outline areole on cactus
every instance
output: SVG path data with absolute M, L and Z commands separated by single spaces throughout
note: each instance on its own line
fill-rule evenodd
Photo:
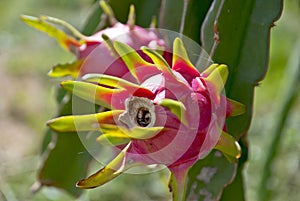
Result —
M 59 117 L 48 122 L 49 127 L 57 131 L 100 131 L 101 133 L 97 140 L 101 143 L 124 147 L 116 158 L 111 161 L 107 166 L 89 177 L 78 182 L 77 186 L 81 188 L 93 188 L 106 183 L 131 167 L 143 165 L 162 164 L 169 168 L 172 174 L 170 184 L 173 194 L 174 200 L 183 200 L 187 173 L 190 167 L 214 148 L 221 150 L 229 159 L 240 158 L 240 149 L 236 141 L 223 130 L 226 116 L 243 114 L 244 107 L 235 101 L 229 100 L 221 93 L 228 74 L 228 70 L 226 65 L 213 64 L 202 73 L 199 73 L 189 60 L 181 39 L 176 38 L 173 47 L 173 56 L 171 68 L 161 55 L 153 50 L 143 46 L 142 51 L 152 59 L 153 63 L 146 62 L 132 47 L 118 41 L 113 42 L 114 48 L 128 68 L 128 72 L 136 79 L 133 83 L 125 79 L 104 74 L 89 74 L 84 76 L 81 81 L 65 81 L 61 83 L 62 87 L 77 96 L 110 109 L 110 111 L 87 115 Z M 151 75 L 143 73 L 145 68 L 153 69 Z M 155 82 L 148 81 L 155 77 Z

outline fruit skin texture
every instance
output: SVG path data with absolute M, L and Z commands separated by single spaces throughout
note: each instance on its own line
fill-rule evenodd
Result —
M 121 77 L 128 72 L 128 69 L 122 60 L 111 50 L 114 48 L 109 45 L 111 44 L 106 43 L 104 38 L 105 36 L 109 37 L 111 43 L 115 40 L 120 41 L 130 46 L 134 49 L 139 50 L 142 46 L 146 46 L 155 49 L 159 48 L 164 48 L 165 45 L 163 40 L 158 37 L 154 30 L 146 29 L 135 25 L 133 29 L 128 25 L 120 23 L 118 22 L 113 26 L 100 31 L 93 35 L 85 38 L 86 43 L 77 48 L 77 55 L 78 59 L 84 59 L 84 62 L 80 69 L 80 76 L 91 73 L 95 73 L 111 75 Z M 140 51 L 137 52 L 146 60 L 150 61 L 149 57 Z
M 131 167 L 144 165 L 161 164 L 165 165 L 171 172 L 170 185 L 174 201 L 185 200 L 185 190 L 187 179 L 187 173 L 191 166 L 206 155 L 215 147 L 231 160 L 236 160 L 240 155 L 240 148 L 234 138 L 223 130 L 225 126 L 225 118 L 242 114 L 245 110 L 243 105 L 235 101 L 228 99 L 221 93 L 228 76 L 228 69 L 226 65 L 213 64 L 200 74 L 190 61 L 181 39 L 177 38 L 174 41 L 172 56 L 172 67 L 158 52 L 146 47 L 137 50 L 117 40 L 105 42 L 112 44 L 113 52 L 118 55 L 126 69 L 119 71 L 114 74 L 106 69 L 98 71 L 94 74 L 87 74 L 82 77 L 82 81 L 65 81 L 61 83 L 63 88 L 84 99 L 110 109 L 109 111 L 95 114 L 76 116 L 64 116 L 49 121 L 48 125 L 54 130 L 63 132 L 74 131 L 100 131 L 101 135 L 97 139 L 100 143 L 113 145 L 119 153 L 108 165 L 89 177 L 78 182 L 77 186 L 81 188 L 95 188 L 111 180 Z M 138 52 L 143 52 L 151 61 L 142 57 Z M 91 54 L 102 53 L 95 50 Z M 115 69 L 109 64 L 109 69 Z M 81 51 L 90 51 L 88 48 Z

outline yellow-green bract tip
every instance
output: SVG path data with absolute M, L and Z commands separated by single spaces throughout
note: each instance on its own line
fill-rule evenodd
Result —
M 228 67 L 226 65 L 222 64 L 220 64 L 213 70 L 205 80 L 209 82 L 215 87 L 216 91 L 217 94 L 219 95 L 223 89 L 228 77 Z

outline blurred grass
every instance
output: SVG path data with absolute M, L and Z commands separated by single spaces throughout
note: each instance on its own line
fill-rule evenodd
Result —
M 40 160 L 39 155 L 40 143 L 43 137 L 45 121 L 55 115 L 55 108 L 53 92 L 53 86 L 58 83 L 50 79 L 46 75 L 51 66 L 59 62 L 63 63 L 73 59 L 72 55 L 62 50 L 55 41 L 23 24 L 19 19 L 19 14 L 38 15 L 43 14 L 57 17 L 65 20 L 77 27 L 81 28 L 88 16 L 93 0 L 55 0 L 49 1 L 27 0 L 22 1 L 14 0 L 1 0 L 0 5 L 0 78 L 1 82 L 0 117 L 1 140 L 0 145 L 1 149 L 0 156 L 0 201 L 5 200 L 13 201 L 18 200 L 24 201 L 31 200 L 35 201 L 44 200 L 67 201 L 73 198 L 52 188 L 45 188 L 34 196 L 29 192 L 30 186 L 35 182 L 36 172 Z M 254 117 L 249 135 L 250 153 L 250 159 L 245 172 L 247 189 L 247 196 L 249 201 L 257 201 L 258 182 L 261 175 L 263 162 L 272 132 L 273 121 L 284 85 L 283 77 L 287 60 L 300 32 L 299 21 L 300 17 L 299 0 L 286 0 L 283 16 L 272 30 L 270 66 L 266 78 L 256 90 Z M 272 200 L 299 200 L 300 177 L 298 173 L 300 169 L 300 101 L 298 100 L 289 119 L 282 142 L 273 167 L 272 177 L 269 188 L 274 191 Z M 151 176 L 147 175 L 123 175 L 117 180 L 98 189 L 87 191 L 80 200 L 129 200 L 156 200 L 165 200 L 167 193 L 166 185 L 161 183 L 161 177 L 165 177 L 165 174 L 156 173 Z M 92 165 L 95 169 L 97 164 Z
M 285 82 L 289 75 L 286 75 L 286 65 L 298 38 L 300 38 L 300 29 L 299 25 L 300 13 L 300 2 L 296 0 L 289 0 L 285 2 L 283 15 L 271 32 L 270 61 L 269 70 L 264 80 L 256 90 L 254 110 L 254 116 L 248 137 L 250 146 L 250 159 L 245 173 L 248 199 L 250 201 L 254 201 L 258 200 L 259 182 L 262 175 L 264 161 L 272 139 L 274 134 L 274 120 L 277 119 L 279 104 L 282 103 L 284 91 L 287 90 Z M 298 173 L 300 170 L 300 139 L 299 132 L 300 118 L 299 113 L 300 99 L 298 96 L 298 100 L 289 115 L 274 163 L 272 165 L 271 178 L 266 187 L 271 191 L 271 196 L 270 200 L 274 201 L 287 200 L 299 200 L 300 196 L 299 187 L 300 189 L 300 178 Z
M 59 62 L 68 62 L 73 56 L 59 48 L 55 41 L 40 33 L 28 27 L 19 20 L 19 14 L 28 14 L 37 15 L 44 14 L 57 16 L 68 20 L 76 26 L 80 27 L 86 17 L 86 12 L 90 1 L 48 1 L 26 0 L 22 1 L 12 0 L 2 0 L 0 3 L 0 71 L 1 89 L 0 102 L 0 122 L 1 136 L 0 145 L 1 149 L 0 156 L 0 200 L 53 200 L 50 196 L 60 198 L 56 200 L 73 200 L 72 198 L 61 193 L 53 192 L 47 189 L 33 197 L 30 192 L 30 186 L 34 183 L 36 176 L 36 171 L 40 163 L 39 152 L 45 126 L 45 121 L 55 114 L 55 109 L 53 91 L 53 85 L 58 84 L 54 81 L 51 81 L 46 75 L 51 66 Z

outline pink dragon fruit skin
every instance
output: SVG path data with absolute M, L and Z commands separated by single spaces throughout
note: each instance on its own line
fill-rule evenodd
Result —
M 149 63 L 140 56 L 135 49 L 119 41 L 114 41 L 113 46 L 127 68 L 123 73 L 119 72 L 114 77 L 109 73 L 88 74 L 83 77 L 83 81 L 65 81 L 61 84 L 63 88 L 84 99 L 111 109 L 110 111 L 88 115 L 60 117 L 49 121 L 48 124 L 52 129 L 65 132 L 77 130 L 77 131 L 100 130 L 102 133 L 97 140 L 101 143 L 114 145 L 118 148 L 123 148 L 115 159 L 102 169 L 89 177 L 78 182 L 77 186 L 81 188 L 93 188 L 102 185 L 132 167 L 141 165 L 162 164 L 169 168 L 171 172 L 170 187 L 173 193 L 173 199 L 177 201 L 184 200 L 188 170 L 192 165 L 215 148 L 221 151 L 229 158 L 238 158 L 240 154 L 240 149 L 234 138 L 223 130 L 226 117 L 241 114 L 246 110 L 241 104 L 225 97 L 221 92 L 228 75 L 228 70 L 226 65 L 213 64 L 201 74 L 191 63 L 181 40 L 176 37 L 173 47 L 172 67 L 171 68 L 161 55 L 149 48 L 144 47 L 141 49 L 154 63 Z M 96 54 L 101 52 L 92 51 Z M 86 62 L 84 66 L 90 64 Z M 95 128 L 95 123 L 99 126 Z
M 147 46 L 151 48 L 155 48 L 158 46 L 156 45 L 164 47 L 163 46 L 165 45 L 163 40 L 158 38 L 158 36 L 153 32 L 155 31 L 150 31 L 139 26 L 135 25 L 133 29 L 129 26 L 129 25 L 118 22 L 112 26 L 98 32 L 91 36 L 85 38 L 86 42 L 87 43 L 79 47 L 79 53 L 78 58 L 86 58 L 91 52 L 91 51 L 95 48 L 100 44 L 104 42 L 104 40 L 102 36 L 104 34 L 110 38 L 111 39 L 119 37 L 118 40 L 130 46 L 135 49 L 139 49 L 143 46 Z M 127 34 L 131 32 L 133 33 L 129 34 Z
M 121 77 L 128 73 L 128 69 L 124 63 L 123 60 L 112 54 L 111 47 L 107 46 L 103 38 L 103 34 L 109 37 L 110 41 L 118 40 L 132 47 L 138 51 L 142 46 L 146 46 L 155 49 L 159 48 L 164 48 L 165 44 L 163 40 L 158 37 L 154 30 L 145 29 L 135 25 L 133 30 L 129 25 L 120 23 L 116 23 L 113 27 L 107 28 L 89 37 L 86 37 L 86 43 L 78 48 L 78 59 L 84 59 L 83 64 L 80 69 L 80 76 L 91 73 L 95 73 L 111 75 Z M 141 51 L 138 52 L 142 58 L 151 63 L 151 59 L 145 54 Z

